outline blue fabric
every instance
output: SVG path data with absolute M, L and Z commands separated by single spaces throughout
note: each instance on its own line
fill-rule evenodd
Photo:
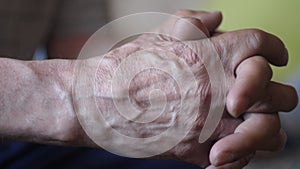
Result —
M 23 143 L 12 142 L 10 143 L 0 143 L 0 168 L 7 169 L 23 169 L 27 168 L 34 169 L 53 169 L 51 168 L 62 169 L 87 168 L 91 169 L 95 168 L 100 169 L 113 169 L 117 168 L 124 169 L 164 169 L 168 168 L 173 169 L 201 169 L 194 165 L 181 162 L 177 161 L 152 160 L 132 159 L 118 156 L 102 150 L 86 148 L 64 147 L 54 146 Z

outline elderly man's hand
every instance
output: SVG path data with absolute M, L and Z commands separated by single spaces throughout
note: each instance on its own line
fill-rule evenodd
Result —
M 288 56 L 287 51 L 281 41 L 276 37 L 260 30 L 244 30 L 231 32 L 221 35 L 214 32 L 221 21 L 221 16 L 219 12 L 210 13 L 206 12 L 188 11 L 178 11 L 176 14 L 184 19 L 173 21 L 175 26 L 172 31 L 168 32 L 165 28 L 159 32 L 169 33 L 173 36 L 178 37 L 182 40 L 194 40 L 206 38 L 189 30 L 188 21 L 206 33 L 207 36 L 214 35 L 211 39 L 215 44 L 221 58 L 228 59 L 225 63 L 225 68 L 228 72 L 230 81 L 232 82 L 227 99 L 227 109 L 229 113 L 236 117 L 245 112 L 253 112 L 243 115 L 244 122 L 235 129 L 234 134 L 228 136 L 218 141 L 213 147 L 210 154 L 210 160 L 214 165 L 227 168 L 240 168 L 247 164 L 249 160 L 257 150 L 267 150 L 272 151 L 281 149 L 285 146 L 286 137 L 285 133 L 281 128 L 277 111 L 290 111 L 297 105 L 298 99 L 294 88 L 290 86 L 270 81 L 272 75 L 272 71 L 267 61 L 273 64 L 279 66 L 287 65 Z M 258 112 L 263 113 L 274 113 L 272 114 L 257 114 Z M 215 168 L 213 165 L 209 168 Z
M 113 50 L 106 55 L 98 66 L 95 89 L 97 94 L 96 99 L 105 118 L 110 125 L 124 135 L 143 138 L 154 136 L 166 130 L 173 124 L 192 125 L 191 129 L 180 143 L 158 157 L 177 159 L 210 168 L 241 168 L 247 164 L 257 150 L 266 150 L 273 151 L 282 149 L 285 144 L 286 135 L 281 129 L 277 111 L 288 111 L 294 108 L 297 103 L 297 95 L 292 87 L 270 81 L 272 74 L 269 63 L 279 66 L 287 65 L 287 52 L 281 40 L 274 36 L 259 30 L 242 30 L 225 33 L 210 37 L 222 20 L 219 12 L 213 13 L 189 11 L 180 11 L 176 13 L 178 20 L 172 19 L 156 31 L 157 34 L 146 34 L 131 42 Z M 215 50 L 218 54 L 225 71 L 227 99 L 226 104 L 227 108 L 216 130 L 205 143 L 200 144 L 198 140 L 210 107 L 221 103 L 211 103 L 211 83 L 202 57 L 213 55 Z M 182 77 L 182 61 L 187 64 L 192 72 L 197 83 L 196 88 L 189 81 L 185 81 L 188 89 L 185 95 L 181 95 L 180 86 L 176 86 L 174 79 L 163 72 L 155 69 L 144 70 L 132 79 L 129 86 L 121 84 L 115 89 L 121 93 L 129 93 L 130 98 L 121 95 L 112 97 L 110 91 L 116 72 L 121 74 L 120 78 L 128 76 L 128 72 L 135 69 L 135 62 L 149 66 L 164 65 L 174 73 L 173 75 L 184 80 L 189 78 Z M 133 115 L 125 111 L 132 121 L 117 115 L 118 109 L 113 105 L 116 101 L 124 104 L 133 103 L 141 112 Z M 177 116 L 181 109 L 181 101 L 185 97 L 192 107 L 187 114 L 197 112 L 196 121 L 181 121 Z M 136 120 L 143 122 L 143 117 L 152 118 L 156 116 L 156 108 L 163 108 L 163 116 L 145 125 L 141 123 L 132 123 Z M 200 29 L 207 37 L 196 33 L 187 26 L 191 23 Z M 164 97 L 160 97 L 156 92 L 152 93 L 155 88 L 164 92 Z M 165 107 L 158 107 L 164 98 L 168 101 Z M 180 126 L 178 126 L 178 135 L 168 136 L 174 138 L 182 134 Z M 97 62 L 97 57 L 86 62 Z M 135 58 L 131 61 L 123 62 L 130 57 Z M 194 104 L 193 100 L 199 99 L 200 103 Z M 145 148 L 136 151 L 151 151 Z M 148 100 L 150 95 L 154 96 L 152 100 Z M 143 63 L 144 55 L 148 57 Z M 230 114 L 240 118 L 232 118 Z M 165 141 L 158 139 L 157 143 Z M 131 102 L 125 102 L 128 98 Z M 239 116 L 246 111 L 245 115 Z

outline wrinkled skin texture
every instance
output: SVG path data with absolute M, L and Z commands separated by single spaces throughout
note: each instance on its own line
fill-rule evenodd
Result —
M 174 54 L 185 61 L 191 68 L 198 83 L 197 95 L 201 101 L 196 121 L 192 124 L 193 128 L 181 142 L 169 151 L 156 157 L 176 159 L 196 164 L 200 166 L 211 168 L 241 168 L 247 164 L 257 150 L 264 150 L 273 151 L 283 149 L 286 137 L 280 126 L 280 121 L 276 112 L 283 110 L 288 111 L 294 108 L 297 102 L 297 95 L 292 87 L 270 82 L 272 74 L 268 62 L 279 66 L 287 64 L 287 53 L 282 42 L 277 37 L 255 29 L 237 31 L 215 35 L 208 39 L 202 35 L 191 35 L 187 30 L 181 29 L 185 22 L 190 22 L 199 28 L 209 37 L 221 22 L 220 13 L 212 13 L 189 11 L 180 11 L 175 14 L 185 20 L 171 20 L 157 30 L 157 34 L 145 34 L 133 41 L 113 50 L 106 55 L 107 59 L 103 67 L 98 68 L 97 80 L 100 96 L 106 96 L 109 84 L 107 77 L 112 77 L 115 70 L 123 60 L 137 51 L 146 50 L 153 52 L 153 57 L 157 55 L 167 60 L 168 56 L 162 55 L 157 51 L 166 51 Z M 202 56 L 209 54 L 212 50 L 216 50 L 224 67 L 227 83 L 226 87 L 229 99 L 227 98 L 227 108 L 216 130 L 209 140 L 202 144 L 198 143 L 199 135 L 207 115 L 210 104 L 210 85 L 208 76 L 201 60 Z M 142 76 L 136 76 L 129 89 L 123 89 L 129 91 L 132 101 L 137 107 L 146 108 L 150 105 L 148 98 L 149 93 L 152 89 L 157 87 L 165 93 L 168 101 L 174 104 L 180 100 L 181 96 L 176 93 L 176 85 L 172 87 L 172 78 L 159 73 L 154 70 L 145 71 Z M 155 135 L 165 130 L 170 125 L 160 125 L 169 123 L 172 119 L 170 113 L 165 112 L 162 117 L 145 126 L 133 123 L 113 114 L 104 114 L 113 128 L 126 135 L 137 137 L 147 137 Z M 291 102 L 287 105 L 277 104 L 280 100 L 270 92 L 265 94 L 265 90 L 269 90 L 268 86 L 273 86 L 271 91 L 280 89 L 283 93 L 290 93 L 284 96 Z M 104 103 L 101 97 L 99 101 L 108 111 L 114 109 L 111 98 L 106 98 Z M 263 87 L 253 84 L 241 86 L 254 79 L 262 83 Z M 253 69 L 259 71 L 247 80 L 247 76 Z M 248 112 L 239 118 L 233 118 L 230 114 L 238 116 L 244 112 Z M 213 49 L 208 45 L 208 41 L 215 45 Z M 252 87 L 257 86 L 258 90 Z M 251 93 L 258 93 L 257 96 Z
M 82 129 L 74 110 L 80 101 L 84 100 L 85 106 L 90 105 L 88 101 L 95 102 L 95 98 L 100 109 L 108 110 L 103 114 L 113 128 L 126 135 L 143 138 L 161 133 L 175 122 L 182 127 L 192 123 L 192 128 L 183 140 L 176 146 L 154 158 L 177 159 L 213 169 L 218 168 L 239 169 L 246 165 L 257 150 L 276 151 L 281 150 L 284 146 L 286 137 L 284 132 L 281 128 L 277 112 L 292 110 L 298 102 L 295 90 L 290 86 L 270 81 L 272 74 L 269 64 L 280 66 L 286 65 L 288 60 L 288 54 L 282 42 L 275 36 L 259 30 L 253 29 L 235 31 L 224 33 L 216 33 L 217 26 L 221 23 L 221 14 L 185 10 L 175 13 L 179 18 L 170 20 L 156 30 L 157 34 L 146 34 L 131 42 L 117 48 L 108 53 L 104 63 L 98 67 L 99 57 L 83 60 L 78 60 L 79 63 L 86 63 L 83 72 L 85 79 L 92 79 L 97 71 L 95 94 L 76 100 L 73 92 L 74 80 L 76 75 L 74 69 L 76 63 L 72 60 L 61 60 L 25 61 L 1 58 L 1 85 L 0 133 L 4 140 L 11 140 L 63 145 L 72 145 L 98 147 Z M 153 69 L 142 72 L 133 78 L 132 82 L 128 89 L 121 81 L 117 88 L 130 94 L 130 104 L 147 113 L 141 113 L 153 118 L 152 112 L 147 110 L 152 103 L 159 106 L 163 98 L 157 96 L 163 92 L 149 92 L 157 88 L 164 92 L 169 105 L 174 105 L 174 111 L 165 111 L 160 118 L 147 125 L 135 123 L 115 115 L 115 108 L 112 103 L 112 99 L 123 100 L 122 95 L 114 98 L 109 92 L 109 79 L 119 63 L 141 49 L 147 50 L 149 58 L 153 59 L 158 58 L 173 66 L 175 75 L 180 72 L 180 64 L 175 64 L 183 60 L 189 65 L 198 83 L 191 94 L 186 96 L 197 96 L 199 103 L 191 104 L 191 107 L 200 107 L 193 112 L 197 115 L 196 121 L 182 120 L 174 117 L 179 101 L 185 95 L 178 95 L 179 88 L 174 80 L 162 72 Z M 198 143 L 199 134 L 203 127 L 209 105 L 217 103 L 211 103 L 210 86 L 207 73 L 202 64 L 202 57 L 210 54 L 211 46 L 207 46 L 209 41 L 213 44 L 224 66 L 227 83 L 226 109 L 217 129 L 207 142 L 203 144 Z M 108 132 L 100 136 L 105 142 L 119 142 L 125 150 L 130 144 L 121 140 L 110 139 L 111 129 L 107 128 Z M 186 26 L 187 22 L 191 23 L 203 31 L 206 36 L 194 32 Z M 178 134 L 170 135 L 170 139 L 182 135 L 182 131 L 178 129 Z M 147 152 L 147 147 L 137 147 L 136 151 Z M 87 82 L 83 81 L 82 88 L 85 92 Z M 141 120 L 139 114 L 134 119 Z M 161 51 L 167 51 L 168 55 Z M 191 84 L 187 81 L 187 87 Z M 128 70 L 133 66 L 129 65 Z
M 158 89 L 165 94 L 168 104 L 166 109 L 158 119 L 150 123 L 142 124 L 136 123 L 126 120 L 120 116 L 118 111 L 114 106 L 113 99 L 118 100 L 125 99 L 121 97 L 113 98 L 108 98 L 110 91 L 111 82 L 116 70 L 124 60 L 132 54 L 138 51 L 146 50 L 150 57 L 160 57 L 164 61 L 173 62 L 178 65 L 180 59 L 184 60 L 191 69 L 197 82 L 196 96 L 199 97 L 199 108 L 197 112 L 198 116 L 196 121 L 181 121 L 178 123 L 193 123 L 191 131 L 187 135 L 179 144 L 161 156 L 165 158 L 177 159 L 203 166 L 207 166 L 210 164 L 209 159 L 209 153 L 213 143 L 226 135 L 233 133 L 235 128 L 243 121 L 239 118 L 235 119 L 225 112 L 220 122 L 216 131 L 208 141 L 202 144 L 198 142 L 200 132 L 203 126 L 211 104 L 210 85 L 208 74 L 201 60 L 201 55 L 210 54 L 204 52 L 211 52 L 210 46 L 205 46 L 206 42 L 203 43 L 204 53 L 195 54 L 194 51 L 181 42 L 172 42 L 163 40 L 152 43 L 148 42 L 145 46 L 141 45 L 139 39 L 135 41 L 118 48 L 110 52 L 106 57 L 104 62 L 105 66 L 99 66 L 97 74 L 97 87 L 100 97 L 97 97 L 97 101 L 106 107 L 102 111 L 107 120 L 114 129 L 127 136 L 140 138 L 141 137 L 148 137 L 157 135 L 166 130 L 172 122 L 172 118 L 173 112 L 179 113 L 180 109 L 180 104 L 182 97 L 179 88 L 173 78 L 158 70 L 154 69 L 147 70 L 138 74 L 131 82 L 129 89 L 123 88 L 117 90 L 128 90 L 132 101 L 137 108 L 146 109 L 150 107 L 149 94 L 154 89 Z M 165 52 L 176 54 L 177 59 L 163 53 Z M 178 129 L 178 135 L 185 134 Z M 228 75 L 228 79 L 233 80 L 233 76 Z M 145 111 L 142 113 L 155 113 L 152 111 Z M 140 115 L 133 120 L 139 120 Z M 127 72 L 122 72 L 125 77 Z M 147 151 L 145 146 L 145 150 L 141 149 L 140 151 Z M 132 66 L 135 64 L 131 64 L 127 66 Z M 228 85 L 227 90 L 230 90 Z

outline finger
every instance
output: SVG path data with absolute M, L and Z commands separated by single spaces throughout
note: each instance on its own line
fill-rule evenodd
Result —
M 296 90 L 291 86 L 275 82 L 270 82 L 265 91 L 265 98 L 260 99 L 262 100 L 258 100 L 246 111 L 249 112 L 279 112 L 277 111 L 283 112 L 287 112 L 291 111 L 297 106 L 298 102 L 298 96 Z
M 245 120 L 245 121 L 238 126 L 235 131 L 235 133 L 237 133 L 242 134 L 246 136 L 245 140 L 247 139 L 250 143 L 248 150 L 250 150 L 249 152 L 254 152 L 250 149 L 256 148 L 253 150 L 262 150 L 275 151 L 282 148 L 282 146 L 284 146 L 286 140 L 286 136 L 284 131 L 282 130 L 278 113 L 267 114 L 253 113 L 247 113 L 243 116 Z
M 215 142 L 233 133 L 234 133 L 235 129 L 244 121 L 242 118 L 233 118 L 225 111 L 223 114 L 222 118 L 219 123 L 216 129 L 212 135 L 210 136 L 210 140 L 214 141 Z M 229 124 L 231 125 L 228 125 Z
M 214 166 L 218 166 L 238 160 L 246 155 L 261 149 L 266 149 L 271 151 L 276 150 L 285 143 L 278 143 L 281 145 L 271 144 L 267 148 L 265 146 L 272 142 L 273 138 L 277 137 L 280 130 L 280 123 L 279 118 L 277 113 L 271 114 L 261 114 L 249 113 L 245 115 L 246 120 L 237 127 L 234 133 L 223 138 L 214 144 L 211 150 L 210 155 L 210 161 Z
M 193 17 L 199 19 L 205 26 L 208 30 L 210 32 L 214 32 L 221 23 L 222 21 L 222 13 L 218 11 L 212 12 L 203 11 L 185 10 L 180 10 L 176 12 L 175 15 L 179 17 L 188 17 L 192 18 Z
M 233 87 L 228 94 L 226 106 L 231 115 L 237 117 L 244 112 L 253 112 L 257 113 L 262 112 L 268 113 L 277 112 L 288 112 L 292 110 L 297 106 L 298 102 L 298 98 L 296 90 L 291 86 L 275 82 L 271 82 L 267 85 L 266 89 L 258 88 L 256 89 L 248 88 L 248 92 L 240 88 L 247 88 L 247 84 L 243 87 L 236 82 Z M 251 82 L 248 83 L 251 84 Z
M 212 166 L 207 167 L 207 169 L 241 169 L 248 164 L 251 159 L 253 158 L 254 154 L 255 153 L 252 153 L 248 155 L 237 160 L 233 162 L 229 163 L 219 166 L 215 166 L 211 165 Z
M 226 104 L 228 112 L 235 117 L 237 117 L 244 112 L 253 105 L 256 101 L 266 97 L 266 89 L 269 82 L 272 76 L 272 70 L 268 63 L 266 59 L 260 56 L 255 56 L 250 58 L 249 58 L 240 63 L 236 70 L 236 78 L 235 82 L 228 95 L 227 98 Z
M 210 36 L 209 32 L 214 32 L 216 28 L 220 25 L 222 18 L 221 12 L 191 11 L 193 10 L 179 10 L 170 19 L 156 30 L 157 36 L 159 39 L 170 41 L 174 40 L 174 38 L 178 40 L 193 40 L 205 38 Z M 154 37 L 150 35 L 143 35 L 144 38 L 145 36 L 148 40 L 152 38 Z
M 285 47 L 283 42 L 277 37 L 273 35 L 260 30 L 254 29 L 248 29 L 246 30 L 241 30 L 224 33 L 217 36 L 212 37 L 211 41 L 222 58 L 228 62 L 227 64 L 229 65 L 233 73 L 240 63 L 247 58 L 258 55 L 263 56 L 272 64 L 278 66 L 283 66 L 287 64 L 288 60 L 288 53 Z
M 265 143 L 263 143 L 259 145 L 258 144 L 257 150 L 266 151 L 278 152 L 283 150 L 285 146 L 287 140 L 287 136 L 285 131 L 282 129 L 280 129 L 279 133 L 277 135 L 270 139 L 266 139 Z
M 199 19 L 195 18 L 183 17 L 185 18 L 178 19 L 175 24 L 173 28 L 173 31 L 171 35 L 178 40 L 184 41 L 189 40 L 196 40 L 206 38 L 210 36 L 209 33 L 208 29 L 206 27 Z

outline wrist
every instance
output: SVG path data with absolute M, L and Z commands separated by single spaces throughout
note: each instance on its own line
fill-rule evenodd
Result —
M 48 65 L 51 64 L 56 68 L 54 73 L 50 75 L 55 83 L 54 87 L 53 85 L 55 95 L 58 96 L 56 102 L 58 106 L 57 109 L 52 112 L 57 116 L 56 120 L 57 121 L 53 120 L 57 126 L 56 128 L 50 128 L 48 132 L 53 139 L 55 144 L 68 145 L 90 146 L 94 145 L 89 138 L 85 133 L 80 124 L 77 117 L 75 110 L 74 111 L 73 92 L 72 94 L 74 79 L 74 66 L 77 61 L 71 60 L 54 60 L 52 61 L 46 61 Z M 43 126 L 47 128 L 47 125 Z
M 0 82 L 0 133 L 3 139 L 8 140 L 58 144 L 80 144 L 84 139 L 82 130 L 77 120 L 76 115 L 73 109 L 71 93 L 72 91 L 73 67 L 72 61 L 62 60 L 32 61 L 22 61 L 10 59 L 1 59 L 0 68 L 0 76 L 2 79 Z

